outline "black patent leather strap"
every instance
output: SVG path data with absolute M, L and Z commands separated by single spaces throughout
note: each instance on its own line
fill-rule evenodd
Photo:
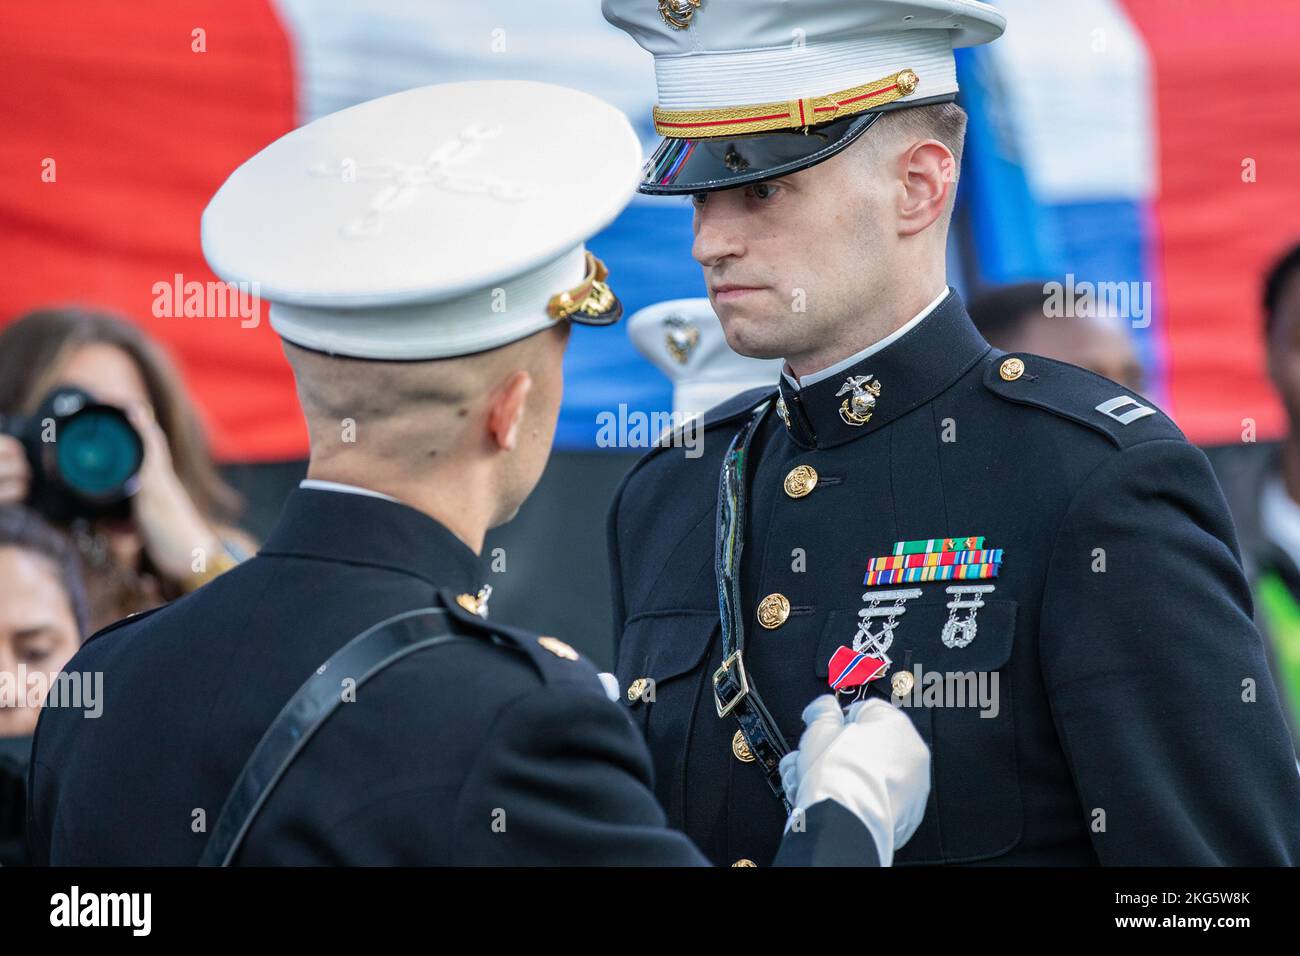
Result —
M 278 782 L 313 735 L 343 702 L 344 680 L 353 680 L 352 690 L 409 654 L 456 638 L 445 610 L 439 608 L 424 608 L 396 615 L 358 634 L 323 663 L 295 693 L 265 732 L 236 781 L 220 813 L 198 864 L 202 866 L 228 866 L 240 847 L 253 822 Z
M 744 624 L 741 612 L 740 575 L 748 494 L 749 459 L 752 441 L 772 403 L 764 402 L 755 412 L 733 439 L 724 458 L 719 481 L 715 568 L 718 590 L 724 667 L 716 675 L 712 684 L 718 709 L 729 708 L 772 791 L 789 814 L 791 808 L 780 779 L 779 761 L 790 749 L 753 683 L 743 669 Z

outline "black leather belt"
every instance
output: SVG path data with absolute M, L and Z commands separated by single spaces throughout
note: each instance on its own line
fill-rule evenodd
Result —
M 295 693 L 260 739 L 229 794 L 197 865 L 202 866 L 229 866 L 261 808 L 300 751 L 343 700 L 341 680 L 353 678 L 356 688 L 400 659 L 432 645 L 456 639 L 444 608 L 423 608 L 396 615 L 358 634 L 321 665 Z
M 723 462 L 718 490 L 718 518 L 715 555 L 715 571 L 718 585 L 722 643 L 722 665 L 712 677 L 715 705 L 720 718 L 733 717 L 773 792 L 788 813 L 792 810 L 781 783 L 779 761 L 791 750 L 746 672 L 744 661 L 744 629 L 740 606 L 740 561 L 744 540 L 744 522 L 747 504 L 747 465 L 752 438 L 772 404 L 765 401 L 733 439 Z

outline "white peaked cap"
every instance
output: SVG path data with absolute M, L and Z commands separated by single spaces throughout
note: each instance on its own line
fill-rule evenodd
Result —
M 431 360 L 486 351 L 536 333 L 562 320 L 602 325 L 616 321 L 621 308 L 605 282 L 605 267 L 585 249 L 585 242 L 617 217 L 636 190 L 641 147 L 625 115 L 607 103 L 580 91 L 537 82 L 485 81 L 429 86 L 386 96 L 318 119 L 281 137 L 236 169 L 212 199 L 202 217 L 202 250 L 215 273 L 226 281 L 254 283 L 254 292 L 271 304 L 270 323 L 285 340 L 316 351 L 375 360 Z
M 674 411 L 687 414 L 701 413 L 742 391 L 764 385 L 776 386 L 783 363 L 781 359 L 755 359 L 740 355 L 728 345 L 721 323 L 707 297 L 667 300 L 639 310 L 628 321 L 628 334 L 637 349 L 672 381 L 674 390 Z

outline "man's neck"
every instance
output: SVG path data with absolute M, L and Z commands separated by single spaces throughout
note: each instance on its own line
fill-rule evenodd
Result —
M 468 476 L 458 475 L 422 473 L 418 482 L 392 472 L 390 463 L 349 461 L 346 465 L 336 459 L 318 460 L 314 456 L 308 466 L 307 478 L 349 485 L 386 495 L 434 519 L 449 530 L 476 554 L 481 554 L 494 506 L 486 492 L 487 482 L 469 480 Z M 442 489 L 454 489 L 454 494 L 446 494 Z
M 854 334 L 818 350 L 786 358 L 787 372 L 797 380 L 833 367 L 869 349 L 893 335 L 917 317 L 922 312 L 936 305 L 949 292 L 944 280 L 937 280 L 932 287 L 918 285 L 887 305 L 875 304 L 856 317 L 853 326 Z M 942 293 L 936 294 L 941 287 Z

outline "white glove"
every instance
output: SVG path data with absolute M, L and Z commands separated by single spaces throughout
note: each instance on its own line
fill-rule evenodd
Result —
M 882 866 L 891 866 L 894 850 L 903 846 L 919 826 L 930 791 L 930 751 L 906 715 L 880 698 L 853 703 L 845 714 L 832 694 L 818 696 L 802 713 L 806 728 L 797 748 L 779 762 L 784 790 L 795 811 L 787 822 L 787 831 L 797 815 L 824 799 L 833 799 L 858 816 L 873 837 Z
M 619 701 L 619 684 L 617 678 L 613 673 L 607 672 L 599 672 L 597 675 L 606 694 L 609 700 L 615 702 Z

